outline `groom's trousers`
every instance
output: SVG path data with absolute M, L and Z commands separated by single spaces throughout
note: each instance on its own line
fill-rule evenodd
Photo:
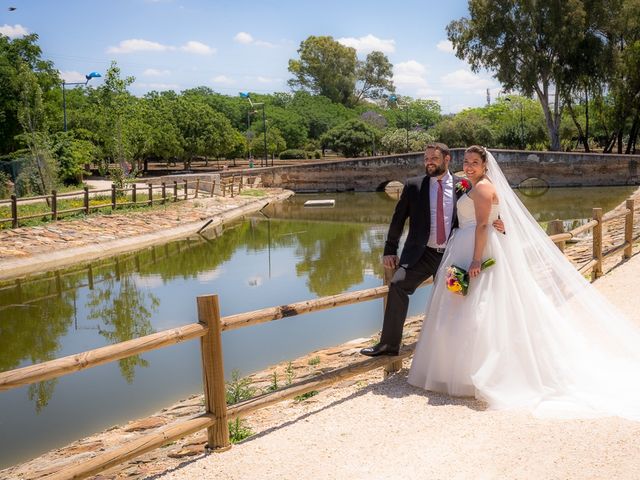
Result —
M 398 268 L 390 282 L 380 343 L 399 348 L 402 340 L 402 333 L 408 310 L 409 300 L 409 295 L 413 294 L 417 287 L 427 279 L 435 274 L 441 262 L 443 254 L 442 249 L 434 249 L 426 247 L 422 256 L 414 265 Z

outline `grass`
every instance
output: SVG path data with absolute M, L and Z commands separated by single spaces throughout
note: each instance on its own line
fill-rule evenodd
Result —
M 294 397 L 294 402 L 298 403 L 307 400 L 307 399 L 317 395 L 319 392 L 315 390 L 308 392 Z
M 44 201 L 40 202 L 24 204 L 18 203 L 18 217 L 37 215 L 42 215 L 31 219 L 19 220 L 19 226 L 35 226 L 51 222 L 51 207 Z M 135 211 L 143 209 L 151 209 L 163 206 L 159 197 L 154 196 L 154 205 L 150 206 L 146 204 L 148 198 L 147 194 L 138 193 L 136 198 L 138 205 L 129 205 L 123 206 L 118 204 L 131 201 L 131 197 L 118 197 L 117 200 L 117 213 L 123 213 L 129 211 Z M 98 212 L 111 212 L 111 195 L 106 196 L 100 196 L 90 197 L 89 201 L 89 205 L 93 207 L 103 205 L 98 208 L 93 208 L 90 210 L 91 214 Z M 79 208 L 83 208 L 84 204 L 83 198 L 74 198 L 66 199 L 62 198 L 57 200 L 57 211 Z M 77 211 L 61 214 L 57 217 L 60 219 L 72 219 L 83 218 L 87 215 L 82 211 Z M 0 219 L 11 219 L 11 206 L 6 203 L 0 206 Z M 11 221 L 0 223 L 0 229 L 11 228 Z M 174 201 L 167 200 L 165 206 Z
M 308 360 L 308 365 L 311 366 L 319 365 L 321 361 L 319 355 Z
M 267 195 L 267 194 L 268 193 L 263 190 L 255 189 L 245 189 L 239 194 L 243 196 L 259 197 L 263 197 Z

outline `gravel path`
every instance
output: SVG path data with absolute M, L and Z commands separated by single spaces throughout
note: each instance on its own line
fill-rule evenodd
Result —
M 415 388 L 406 384 L 406 369 L 384 380 L 380 371 L 374 372 L 323 392 L 302 403 L 285 402 L 260 412 L 261 416 L 273 419 L 273 424 L 257 435 L 223 453 L 203 456 L 184 462 L 163 474 L 146 477 L 156 479 L 199 479 L 204 478 L 245 479 L 376 479 L 390 478 L 413 479 L 610 479 L 640 479 L 640 423 L 616 418 L 588 420 L 541 420 L 521 411 L 487 411 L 481 402 L 471 399 L 456 399 Z M 640 279 L 640 254 L 596 282 L 596 286 L 605 294 L 640 327 L 640 296 L 628 296 L 629 278 Z

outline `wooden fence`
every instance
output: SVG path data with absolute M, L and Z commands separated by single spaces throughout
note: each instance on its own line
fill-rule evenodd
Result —
M 572 240 L 580 235 L 592 231 L 592 259 L 577 268 L 582 275 L 590 271 L 592 281 L 603 275 L 603 260 L 623 251 L 623 258 L 631 258 L 634 239 L 633 231 L 634 223 L 634 199 L 628 199 L 625 204 L 625 208 L 618 212 L 614 210 L 603 215 L 602 208 L 594 208 L 592 212 L 592 220 L 568 232 L 564 232 L 563 223 L 560 219 L 550 223 L 550 239 L 564 252 L 566 241 Z M 620 244 L 614 246 L 603 252 L 603 226 L 612 221 L 625 217 L 624 241 Z
M 108 208 L 112 211 L 127 206 L 150 206 L 156 204 L 163 204 L 206 196 L 211 197 L 216 195 L 232 197 L 241 193 L 245 183 L 244 176 L 230 176 L 214 181 L 209 181 L 198 179 L 192 180 L 174 181 L 170 184 L 148 184 L 141 188 L 136 184 L 123 188 L 119 188 L 113 183 L 109 189 L 90 190 L 85 186 L 82 192 L 58 193 L 55 189 L 48 195 L 32 197 L 17 197 L 14 193 L 9 200 L 0 200 L 0 207 L 10 204 L 11 217 L 0 218 L 0 224 L 11 222 L 12 228 L 18 228 L 21 221 L 37 218 L 55 220 L 65 214 L 81 212 L 87 215 L 97 210 Z M 50 210 L 27 215 L 19 215 L 19 206 L 45 202 Z M 82 199 L 82 206 L 64 209 L 59 209 L 59 200 Z M 91 197 L 107 201 L 97 204 L 89 202 Z
M 109 451 L 97 454 L 94 458 L 69 465 L 45 478 L 50 479 L 80 479 L 96 474 L 193 433 L 207 428 L 207 445 L 211 450 L 220 451 L 230 448 L 228 421 L 281 401 L 315 390 L 325 388 L 345 379 L 384 366 L 387 372 L 395 371 L 401 367 L 401 361 L 412 354 L 415 344 L 404 346 L 398 356 L 367 358 L 354 363 L 290 385 L 275 391 L 263 394 L 228 407 L 225 401 L 225 385 L 221 337 L 223 331 L 232 330 L 308 313 L 382 298 L 386 299 L 389 287 L 383 286 L 221 317 L 217 294 L 197 297 L 198 322 L 123 342 L 46 362 L 0 373 L 0 391 L 60 377 L 71 373 L 187 341 L 199 338 L 201 354 L 206 412 L 175 424 L 160 429 Z M 561 248 L 563 243 L 588 230 L 593 230 L 593 258 L 579 269 L 582 273 L 591 270 L 593 279 L 602 274 L 602 259 L 624 250 L 624 258 L 631 257 L 633 241 L 633 201 L 628 200 L 624 211 L 603 216 L 602 209 L 593 209 L 593 220 L 571 231 L 554 234 L 550 237 Z M 602 252 L 602 225 L 622 216 L 625 216 L 625 242 L 606 251 Z

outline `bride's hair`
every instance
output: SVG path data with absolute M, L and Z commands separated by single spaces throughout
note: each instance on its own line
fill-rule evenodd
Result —
M 487 163 L 487 152 L 485 148 L 481 146 L 477 145 L 472 145 L 465 150 L 465 154 L 470 153 L 475 153 L 479 154 L 481 158 L 483 163 Z

